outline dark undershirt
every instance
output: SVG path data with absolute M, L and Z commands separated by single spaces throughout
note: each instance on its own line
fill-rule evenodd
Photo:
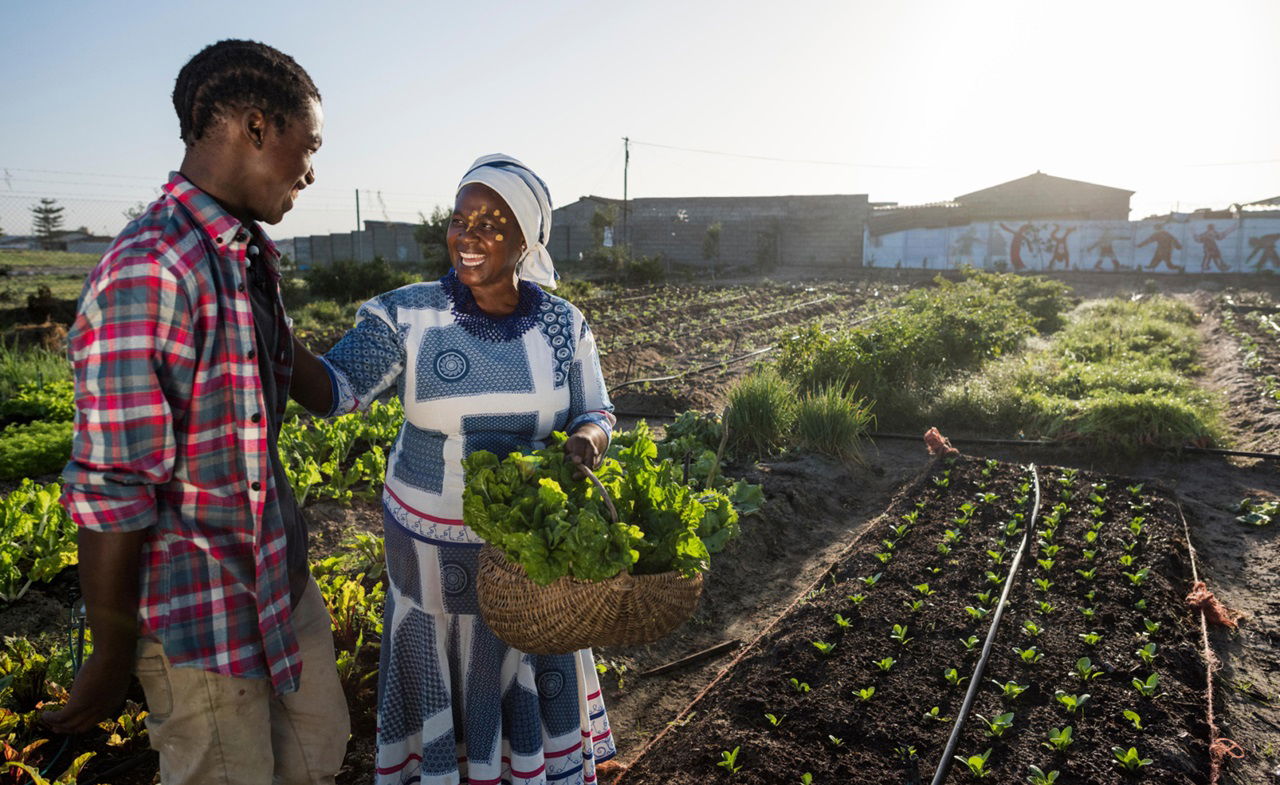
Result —
M 292 363 L 292 337 L 284 326 L 277 286 L 270 276 L 256 241 L 252 241 L 249 248 L 248 289 L 254 317 L 257 351 L 267 426 L 269 455 L 276 491 L 276 500 L 286 536 L 286 563 L 289 575 L 291 602 L 296 607 L 310 580 L 307 562 L 307 529 L 278 453 L 278 438 L 289 391 L 278 386 L 274 368 L 275 363 Z

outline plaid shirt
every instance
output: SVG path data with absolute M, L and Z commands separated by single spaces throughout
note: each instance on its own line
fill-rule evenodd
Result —
M 296 691 L 302 665 L 292 624 L 285 537 L 271 468 L 251 302 L 247 290 L 247 249 L 253 233 L 180 174 L 173 173 L 160 198 L 122 232 L 88 278 L 69 337 L 69 353 L 74 366 L 77 408 L 71 461 L 64 471 L 64 503 L 79 526 L 102 533 L 150 530 L 141 557 L 140 617 L 143 633 L 158 636 L 171 662 L 234 677 L 270 678 L 276 693 Z M 278 384 L 287 390 L 292 370 L 287 358 L 272 358 Z M 275 262 L 279 252 L 266 240 L 266 257 Z

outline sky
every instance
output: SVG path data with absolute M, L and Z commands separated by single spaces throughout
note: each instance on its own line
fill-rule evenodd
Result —
M 325 144 L 315 159 L 317 180 L 271 234 L 275 237 L 356 229 L 355 192 L 361 191 L 361 218 L 407 220 L 451 202 L 457 179 L 480 154 L 504 152 L 525 160 L 549 185 L 557 207 L 589 194 L 623 197 L 624 136 L 631 139 L 627 190 L 630 197 L 864 193 L 874 202 L 937 202 L 1038 171 L 1133 190 L 1131 218 L 1280 196 L 1280 4 L 1269 0 L 1216 2 L 852 0 L 842 2 L 719 0 L 476 2 L 226 2 L 215 4 L 1 0 L 4 42 L 0 49 L 0 229 L 12 235 L 30 232 L 29 206 L 45 195 L 67 206 L 67 224 L 113 235 L 124 224 L 123 209 L 152 199 L 183 156 L 170 96 L 177 71 L 203 46 L 224 38 L 253 38 L 288 52 L 309 72 L 324 96 Z

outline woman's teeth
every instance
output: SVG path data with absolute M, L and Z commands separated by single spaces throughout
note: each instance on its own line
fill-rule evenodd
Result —
M 461 253 L 460 256 L 463 265 L 469 267 L 477 266 L 483 262 L 486 256 L 482 255 Z

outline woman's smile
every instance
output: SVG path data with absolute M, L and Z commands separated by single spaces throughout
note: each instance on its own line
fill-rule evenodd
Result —
M 477 254 L 462 252 L 458 253 L 462 264 L 467 267 L 474 267 L 483 263 L 486 257 L 482 254 Z

